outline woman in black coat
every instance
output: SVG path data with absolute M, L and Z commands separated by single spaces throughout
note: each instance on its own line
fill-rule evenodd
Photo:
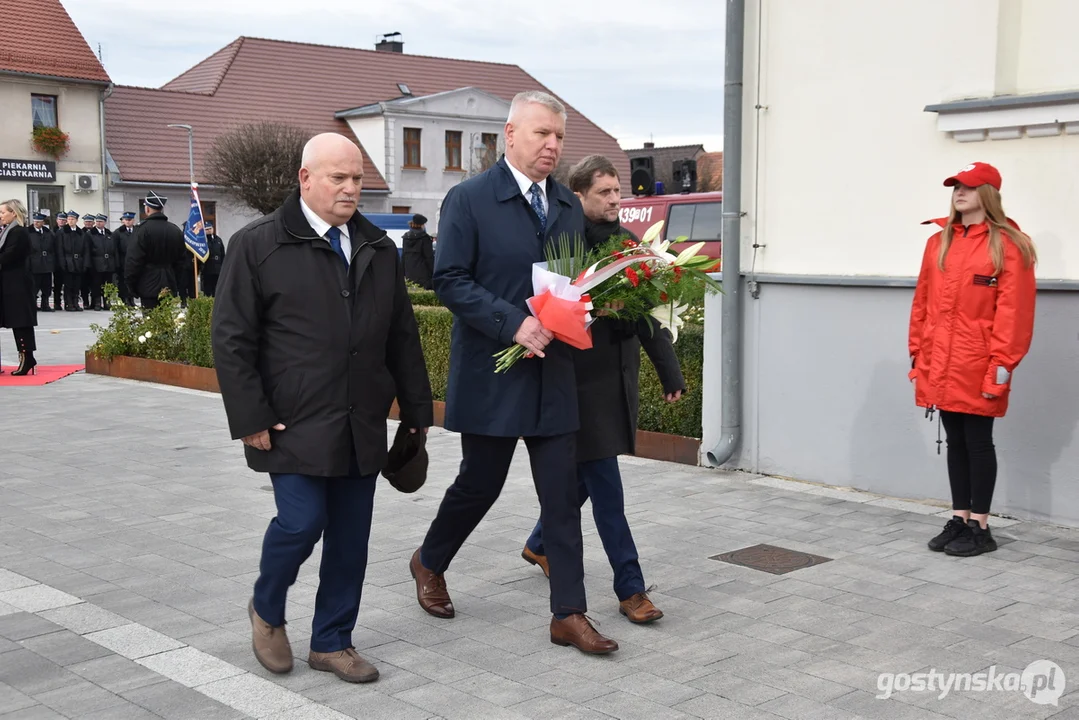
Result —
M 19 368 L 12 375 L 25 375 L 33 371 L 37 363 L 34 357 L 36 346 L 34 330 L 36 323 L 36 310 L 34 300 L 34 281 L 29 265 L 31 241 L 25 226 L 26 220 L 26 210 L 20 200 L 8 200 L 0 204 L 0 280 L 0 327 L 12 328 L 20 359 Z

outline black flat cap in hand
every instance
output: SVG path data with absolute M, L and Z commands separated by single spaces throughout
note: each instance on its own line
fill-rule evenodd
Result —
M 406 493 L 412 493 L 422 487 L 426 479 L 429 460 L 426 448 L 426 434 L 420 430 L 412 434 L 403 422 L 398 428 L 393 444 L 389 451 L 386 467 L 382 469 L 382 474 L 396 490 Z

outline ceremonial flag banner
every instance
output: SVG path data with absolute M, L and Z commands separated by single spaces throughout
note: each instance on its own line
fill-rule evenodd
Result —
M 188 219 L 184 231 L 185 242 L 189 250 L 200 260 L 204 262 L 209 258 L 208 244 L 205 232 L 204 221 L 198 196 L 197 186 L 192 183 L 191 194 L 191 201 Z

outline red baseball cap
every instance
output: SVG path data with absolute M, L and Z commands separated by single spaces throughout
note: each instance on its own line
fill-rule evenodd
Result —
M 955 174 L 944 181 L 943 185 L 949 187 L 959 184 L 974 188 L 984 184 L 989 184 L 999 191 L 1001 187 L 1002 181 L 999 171 L 989 163 L 975 162 L 968 165 Z

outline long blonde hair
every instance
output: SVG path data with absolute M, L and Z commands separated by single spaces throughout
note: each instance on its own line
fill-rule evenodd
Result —
M 1001 196 L 998 190 L 989 184 L 977 186 L 976 190 L 986 215 L 986 222 L 989 226 L 990 233 L 989 242 L 989 254 L 994 266 L 994 276 L 998 276 L 1002 271 L 1004 263 L 1004 234 L 1018 247 L 1027 268 L 1037 262 L 1036 250 L 1030 237 L 1009 221 L 1003 208 Z M 943 272 L 946 258 L 953 236 L 954 225 L 961 222 L 961 213 L 955 209 L 954 201 L 951 205 L 948 221 L 942 231 L 938 266 Z
M 20 200 L 16 199 L 13 199 L 0 202 L 0 205 L 7 207 L 12 212 L 16 215 L 16 220 L 17 224 L 24 226 L 26 225 L 26 208 Z

